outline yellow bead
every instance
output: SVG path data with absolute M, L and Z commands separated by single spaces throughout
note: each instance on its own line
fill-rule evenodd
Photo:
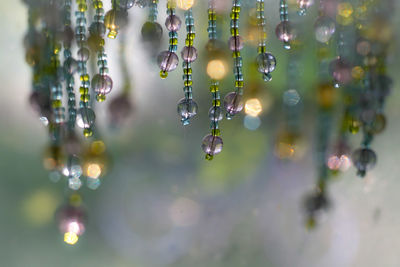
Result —
M 168 76 L 168 72 L 164 71 L 160 71 L 160 76 L 162 79 L 166 79 Z
M 93 133 L 92 129 L 85 128 L 83 132 L 85 138 L 86 137 L 87 138 L 92 136 L 93 134 Z
M 100 94 L 96 95 L 96 100 L 99 102 L 104 102 L 106 100 L 106 96 L 103 94 Z

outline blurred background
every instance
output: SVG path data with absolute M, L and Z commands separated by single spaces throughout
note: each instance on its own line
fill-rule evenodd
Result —
M 399 110 L 399 62 L 395 59 L 400 49 L 394 37 L 388 60 L 388 71 L 394 82 L 392 93 L 388 98 L 385 111 L 388 123 L 385 132 L 375 138 L 372 146 L 378 157 L 377 166 L 362 179 L 357 176 L 353 167 L 333 179 L 329 191 L 332 207 L 315 230 L 306 229 L 303 205 L 304 196 L 313 189 L 317 177 L 314 151 L 316 119 L 312 103 L 317 76 L 316 46 L 313 39 L 313 25 L 318 10 L 314 5 L 304 18 L 291 13 L 294 23 L 301 25 L 304 43 L 298 61 L 299 68 L 297 88 L 303 103 L 299 126 L 302 137 L 301 155 L 292 160 L 282 160 L 277 156 L 275 143 L 282 124 L 282 95 L 288 90 L 287 63 L 291 55 L 274 36 L 275 27 L 279 22 L 279 1 L 265 0 L 268 31 L 268 49 L 276 56 L 277 66 L 271 82 L 265 83 L 259 78 L 263 108 L 257 128 L 241 114 L 231 121 L 222 120 L 221 127 L 224 144 L 223 152 L 210 162 L 206 161 L 200 146 L 202 138 L 209 132 L 208 110 L 211 103 L 204 61 L 201 57 L 207 40 L 207 1 L 198 0 L 194 9 L 197 37 L 195 44 L 199 51 L 199 60 L 193 64 L 194 80 L 194 97 L 199 105 L 199 113 L 188 128 L 182 126 L 176 113 L 176 103 L 183 95 L 180 67 L 165 80 L 159 79 L 159 69 L 141 41 L 140 30 L 148 12 L 136 7 L 129 10 L 129 27 L 125 30 L 126 56 L 132 89 L 131 98 L 135 110 L 121 127 L 110 127 L 106 103 L 96 104 L 98 133 L 106 145 L 109 158 L 109 167 L 100 187 L 95 191 L 85 188 L 80 191 L 88 216 L 85 233 L 74 247 L 64 243 L 54 215 L 68 194 L 66 181 L 53 183 L 42 164 L 43 153 L 49 142 L 47 132 L 28 103 L 31 87 L 31 69 L 25 62 L 23 38 L 27 29 L 27 7 L 20 1 L 1 1 L 0 6 L 1 33 L 0 38 L 0 77 L 3 95 L 0 99 L 0 192 L 1 266 L 41 267 L 68 266 L 165 266 L 184 267 L 251 266 L 326 267 L 351 266 L 400 266 L 398 254 L 400 225 L 399 201 L 400 141 L 396 134 L 400 131 Z M 106 40 L 115 94 L 123 88 L 117 40 Z M 245 48 L 244 63 L 251 62 L 256 55 L 256 48 L 250 45 Z M 233 83 L 229 76 L 221 84 L 222 96 L 233 90 Z M 392 30 L 397 34 L 399 2 L 394 2 Z M 165 18 L 165 1 L 160 1 L 158 20 L 162 26 Z M 353 148 L 359 145 L 360 137 L 350 137 Z M 229 23 L 227 14 L 223 29 L 228 37 Z M 161 48 L 167 47 L 165 28 Z M 252 7 L 254 1 L 243 1 L 245 7 Z M 180 42 L 185 35 L 181 29 Z M 106 10 L 111 7 L 106 0 Z

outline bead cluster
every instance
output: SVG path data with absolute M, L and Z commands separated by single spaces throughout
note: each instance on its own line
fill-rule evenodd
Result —
M 244 84 L 242 70 L 243 63 L 240 50 L 244 47 L 244 40 L 239 34 L 239 20 L 241 8 L 241 0 L 233 0 L 233 6 L 231 12 L 231 21 L 230 28 L 231 36 L 229 40 L 229 47 L 232 52 L 232 56 L 234 61 L 233 71 L 235 79 L 235 91 L 227 94 L 224 99 L 224 105 L 226 112 L 226 116 L 228 120 L 232 118 L 235 114 L 240 112 L 243 108 L 243 103 L 242 101 Z
M 196 102 L 192 98 L 192 70 L 191 65 L 197 58 L 197 51 L 193 44 L 195 36 L 195 32 L 194 21 L 191 7 L 185 13 L 185 21 L 187 34 L 186 38 L 185 45 L 181 52 L 181 56 L 183 60 L 182 67 L 183 65 L 183 71 L 184 91 L 185 97 L 180 100 L 177 108 L 179 116 L 180 114 L 182 124 L 187 126 L 190 122 L 190 119 L 194 117 L 197 113 L 198 106 Z

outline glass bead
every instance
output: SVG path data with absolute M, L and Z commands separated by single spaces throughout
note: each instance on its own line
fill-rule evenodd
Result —
M 198 54 L 196 48 L 192 46 L 188 47 L 189 46 L 186 46 L 182 49 L 181 54 L 181 55 L 184 61 L 190 62 L 194 62 L 197 58 Z
M 164 51 L 160 53 L 157 58 L 158 64 L 161 70 L 167 72 L 169 72 L 174 70 L 177 68 L 179 61 L 179 59 L 176 53 L 168 51 Z
M 175 15 L 169 15 L 166 20 L 165 23 L 165 25 L 169 32 L 170 31 L 175 31 L 173 32 L 179 31 L 179 30 L 181 26 L 181 21 L 179 17 Z
M 188 124 L 190 119 L 194 117 L 197 113 L 198 107 L 197 103 L 194 100 L 190 99 L 183 98 L 178 102 L 177 111 L 181 118 L 182 122 L 184 125 Z
M 135 0 L 119 0 L 119 4 L 118 4 L 121 9 L 125 9 L 126 10 L 132 8 L 135 3 Z
M 242 49 L 243 49 L 244 45 L 244 41 L 242 37 L 240 36 L 232 36 L 229 40 L 229 47 L 231 51 L 238 51 Z
M 82 169 L 79 158 L 78 158 L 75 156 L 69 156 L 68 158 L 67 156 L 66 162 L 65 162 L 62 170 L 62 174 L 67 177 L 72 178 L 79 178 L 82 174 Z
M 70 189 L 75 190 L 79 190 L 82 185 L 82 180 L 81 182 L 80 178 L 69 178 L 68 181 L 68 185 Z
M 221 137 L 208 134 L 210 135 L 205 136 L 202 141 L 202 145 L 201 145 L 204 152 L 208 155 L 213 155 L 217 154 L 221 152 L 223 147 L 223 141 Z
M 258 71 L 261 73 L 269 73 L 275 70 L 276 66 L 276 59 L 272 54 L 268 53 L 265 53 L 258 55 L 257 60 L 258 67 Z
M 345 84 L 349 83 L 352 79 L 352 70 L 351 65 L 341 58 L 339 56 L 338 58 L 332 61 L 329 66 L 331 74 L 335 80 L 341 84 Z
M 385 130 L 386 126 L 386 118 L 384 114 L 379 114 L 376 114 L 372 122 L 373 123 L 367 124 L 365 125 L 366 131 L 370 133 L 371 134 L 377 134 L 381 133 Z
M 158 42 L 161 40 L 163 32 L 162 28 L 160 24 L 156 22 L 148 22 L 144 23 L 141 30 L 141 34 L 144 41 L 149 43 Z
M 314 25 L 315 32 L 315 36 L 316 40 L 322 43 L 325 43 L 329 41 L 333 35 L 335 31 L 335 21 L 329 17 L 327 16 L 320 16 L 322 17 L 318 17 Z
M 243 105 L 242 96 L 240 95 L 236 92 L 232 92 L 228 94 L 227 94 L 224 99 L 224 106 L 227 113 L 227 117 L 229 118 L 234 115 L 238 113 L 243 109 Z
M 135 5 L 140 8 L 142 8 L 146 7 L 149 3 L 151 1 L 147 0 L 136 0 Z
M 106 31 L 106 27 L 105 27 L 104 23 L 100 22 L 94 22 L 90 25 L 89 30 L 90 34 L 92 35 L 99 36 L 103 37 L 104 36 Z
M 78 50 L 77 55 L 78 60 L 83 61 L 87 61 L 89 58 L 90 52 L 87 48 L 83 47 Z
M 71 57 L 70 57 L 66 59 L 64 63 L 64 71 L 69 74 L 72 75 L 77 72 L 78 68 L 78 64 L 76 60 Z
M 298 15 L 305 15 L 307 9 L 311 7 L 314 3 L 314 0 L 297 0 L 297 2 L 299 9 L 300 9 L 298 13 L 300 14 Z
M 217 106 L 214 106 L 209 109 L 209 113 L 208 114 L 211 121 L 216 121 L 214 122 L 221 121 L 223 118 L 223 113 L 221 107 Z
M 85 128 L 85 129 L 89 128 L 94 124 L 95 120 L 95 115 L 94 111 L 91 108 L 85 107 L 79 109 L 76 120 L 77 124 L 80 128 Z
M 92 190 L 96 190 L 101 184 L 101 183 L 100 179 L 96 178 L 92 178 L 88 177 L 86 183 L 88 188 Z
M 278 39 L 283 42 L 289 42 L 296 38 L 296 34 L 290 22 L 288 21 L 283 21 L 279 23 L 276 28 L 275 33 Z
M 320 212 L 329 208 L 330 204 L 327 198 L 324 193 L 318 192 L 316 192 L 306 197 L 304 204 L 305 209 L 308 214 L 311 215 L 316 215 L 314 214 Z
M 105 95 L 111 92 L 111 91 L 113 87 L 113 82 L 111 78 L 107 75 L 103 75 L 97 74 L 93 77 L 92 82 L 92 88 L 96 94 Z
M 375 166 L 377 159 L 376 155 L 374 151 L 368 148 L 360 148 L 353 152 L 352 159 L 354 165 L 357 169 L 359 175 L 364 176 L 366 172 L 366 171 L 371 169 Z
M 121 123 L 132 113 L 133 109 L 132 104 L 130 100 L 128 95 L 124 94 L 122 94 L 112 99 L 108 107 L 108 109 L 110 117 L 110 121 L 114 124 L 119 124 Z

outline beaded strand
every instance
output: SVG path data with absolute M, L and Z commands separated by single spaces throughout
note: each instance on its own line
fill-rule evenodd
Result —
M 286 50 L 291 48 L 290 43 L 295 37 L 292 27 L 289 21 L 288 12 L 288 5 L 286 0 L 280 0 L 279 7 L 280 18 L 280 22 L 277 27 L 275 33 L 279 40 L 283 42 L 283 46 Z

